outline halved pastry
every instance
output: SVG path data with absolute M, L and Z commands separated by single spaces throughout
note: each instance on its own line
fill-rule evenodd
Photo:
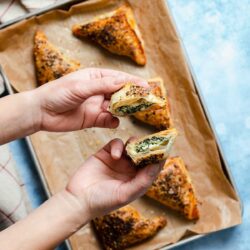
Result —
M 191 181 L 190 177 L 181 157 L 174 157 L 168 159 L 165 164 L 163 169 L 160 173 L 155 181 L 149 189 L 146 194 L 148 196 L 173 209 L 178 211 L 182 213 L 186 218 L 191 220 L 199 218 L 199 213 L 194 188 Z
M 69 59 L 52 44 L 48 40 L 45 34 L 41 31 L 37 31 L 34 38 L 34 55 L 37 77 L 38 83 L 41 85 L 48 82 L 59 78 L 65 75 L 74 71 L 78 70 L 80 66 L 80 63 L 74 60 Z
M 142 242 L 144 240 L 153 236 L 161 229 L 165 226 L 167 222 L 165 217 L 160 216 L 150 219 L 148 219 L 140 215 L 138 211 L 134 207 L 127 205 L 104 216 L 93 220 L 96 229 L 105 249 L 108 250 L 124 249 L 134 244 Z
M 135 85 L 132 83 L 127 83 L 123 88 L 113 94 L 110 101 L 109 110 L 112 114 L 118 116 L 122 116 L 131 115 L 139 111 L 145 110 L 152 106 L 155 106 L 160 107 L 165 105 L 165 99 L 160 97 L 158 97 L 152 93 L 150 88 L 147 89 L 141 86 Z
M 126 147 L 126 151 L 128 155 L 132 160 L 136 167 L 143 167 L 149 164 L 157 163 L 167 158 L 174 142 L 177 135 L 177 131 L 174 127 L 170 129 L 166 130 L 147 136 L 134 140 L 128 143 Z
M 148 80 L 148 84 L 152 87 L 151 92 L 157 96 L 163 98 L 165 98 L 165 105 L 161 107 L 157 106 L 153 106 L 149 107 L 147 110 L 140 111 L 134 114 L 134 117 L 143 122 L 151 125 L 155 127 L 160 130 L 169 128 L 172 126 L 172 122 L 170 114 L 170 108 L 169 104 L 165 87 L 163 81 L 160 77 Z
M 86 38 L 100 45 L 112 53 L 129 57 L 133 60 L 140 65 L 146 65 L 146 58 L 140 33 L 135 20 L 131 7 L 127 3 L 114 11 L 98 17 L 94 20 L 88 23 L 84 24 L 77 24 L 73 26 L 72 30 L 74 35 L 80 38 Z

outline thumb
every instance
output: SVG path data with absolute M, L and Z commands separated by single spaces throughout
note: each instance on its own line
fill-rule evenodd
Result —
M 122 72 L 118 71 L 106 70 L 102 70 L 92 69 L 91 74 L 90 74 L 89 70 L 80 70 L 69 74 L 59 79 L 55 80 L 53 84 L 46 85 L 47 89 L 49 88 L 51 93 L 61 91 L 64 95 L 66 95 L 80 103 L 81 102 L 92 96 L 98 95 L 102 95 L 109 96 L 123 87 L 126 83 L 131 82 L 137 85 L 147 88 L 149 87 L 148 82 L 139 77 Z M 90 77 L 89 74 L 92 75 L 96 73 L 100 72 L 98 77 Z
M 77 86 L 76 90 L 80 90 L 81 94 L 83 95 L 85 99 L 94 95 L 98 95 L 103 94 L 108 96 L 113 93 L 117 91 L 125 85 L 126 83 L 131 82 L 137 85 L 144 86 L 142 87 L 148 86 L 145 84 L 145 80 L 143 80 L 137 77 L 129 76 L 121 74 L 121 75 L 115 77 L 111 76 L 107 76 L 99 79 L 88 80 L 88 83 L 78 82 L 78 86 Z

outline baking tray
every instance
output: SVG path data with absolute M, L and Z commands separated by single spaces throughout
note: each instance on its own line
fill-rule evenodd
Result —
M 220 141 L 215 131 L 214 125 L 212 121 L 211 117 L 205 104 L 204 98 L 202 95 L 198 82 L 196 78 L 191 64 L 185 48 L 181 39 L 180 39 L 181 45 L 193 79 L 197 93 L 205 115 L 210 126 L 213 132 L 218 149 L 222 166 L 224 173 L 232 185 L 239 199 L 242 215 L 243 213 L 243 205 L 235 182 L 228 164 L 225 158 Z M 29 18 L 43 14 L 51 10 L 60 9 L 67 9 L 74 4 L 85 1 L 83 0 L 73 0 L 71 1 L 66 1 L 62 3 L 47 7 L 35 12 L 19 17 L 1 25 L 0 26 L 0 30 L 11 25 Z M 44 177 L 41 167 L 34 150 L 33 146 L 29 137 L 26 137 L 25 140 L 31 153 L 34 163 L 42 182 L 43 187 L 46 193 L 47 197 L 51 196 L 46 180 Z M 164 250 L 171 249 L 177 247 L 203 237 L 212 233 L 207 234 L 199 235 L 190 235 L 176 243 L 167 246 L 160 249 Z M 8 94 L 14 94 L 15 92 L 10 83 L 7 76 L 0 65 L 0 73 L 4 81 L 5 86 L 7 90 Z M 180 37 L 180 34 L 176 25 L 173 17 L 171 16 L 172 21 L 174 25 L 178 35 Z M 72 248 L 67 240 L 66 243 L 67 247 L 69 250 Z M 166 4 L 168 4 L 167 0 L 166 0 Z

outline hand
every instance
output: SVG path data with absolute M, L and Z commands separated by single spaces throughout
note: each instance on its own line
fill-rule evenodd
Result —
M 66 188 L 54 195 L 41 206 L 30 214 L 29 216 L 1 232 L 0 237 L 0 249 L 11 249 L 15 250 L 22 249 L 30 250 L 37 249 L 35 250 L 53 249 L 61 242 L 71 235 L 92 219 L 107 213 L 130 202 L 145 193 L 148 188 L 156 177 L 160 170 L 160 164 L 155 165 L 151 165 L 139 170 L 134 168 L 124 154 L 124 146 L 121 140 L 115 139 L 109 143 L 87 160 L 71 179 Z
M 139 85 L 146 87 L 148 86 L 144 80 L 126 73 L 118 71 L 103 69 L 89 68 L 74 72 L 66 76 L 44 85 L 36 90 L 37 97 L 40 101 L 40 129 L 50 131 L 71 131 L 91 127 L 97 127 L 114 128 L 118 126 L 119 122 L 118 118 L 114 117 L 107 111 L 110 95 L 121 88 L 125 83 L 131 81 Z
M 95 154 L 96 155 L 91 156 L 75 174 L 71 179 L 67 186 L 66 190 L 75 196 L 87 211 L 87 214 L 92 218 L 105 214 L 134 200 L 145 193 L 158 174 L 161 168 L 161 164 L 150 165 L 137 171 L 134 166 L 131 165 L 131 161 L 124 155 L 124 145 L 122 141 L 118 139 L 115 139 L 110 142 Z

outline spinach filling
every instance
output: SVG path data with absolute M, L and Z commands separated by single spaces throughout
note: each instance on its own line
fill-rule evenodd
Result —
M 154 136 L 150 138 L 148 138 L 142 141 L 137 144 L 135 149 L 137 153 L 147 153 L 152 147 L 157 146 L 163 144 L 163 142 L 167 142 L 168 140 L 168 138 L 164 137 L 158 137 Z
M 129 105 L 122 106 L 118 108 L 117 109 L 116 111 L 120 112 L 118 113 L 128 114 L 132 114 L 137 112 L 140 111 L 144 110 L 152 105 L 152 103 L 144 103 L 134 106 L 127 106 Z

